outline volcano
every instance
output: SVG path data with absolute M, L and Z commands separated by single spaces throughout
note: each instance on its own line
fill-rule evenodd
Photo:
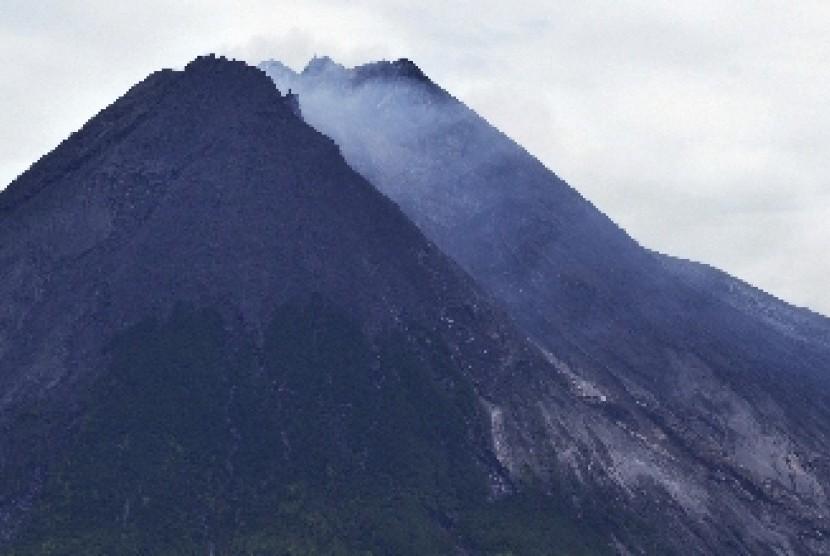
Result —
M 825 318 L 786 305 L 716 270 L 645 250 L 564 182 L 438 86 L 408 59 L 348 68 L 318 57 L 300 75 L 275 62 L 261 67 L 206 55 L 179 71 L 159 70 L 131 89 L 0 192 L 0 550 L 12 555 L 59 554 L 827 554 L 827 454 L 830 327 Z
M 275 61 L 259 64 L 279 86 L 298 91 L 303 118 L 339 144 L 348 163 L 403 209 L 429 239 L 461 265 L 508 313 L 530 340 L 544 350 L 575 395 L 601 403 L 650 455 L 643 459 L 617 447 L 604 465 L 609 481 L 620 487 L 624 500 L 671 538 L 672 552 L 699 554 L 825 554 L 830 552 L 827 490 L 830 485 L 830 319 L 787 304 L 716 269 L 644 249 L 598 209 L 526 151 L 432 81 L 411 60 L 383 61 L 347 68 L 326 57 L 314 58 L 300 74 Z M 566 457 L 567 449 L 554 459 L 560 467 L 571 469 L 573 481 L 584 486 L 595 483 L 583 473 L 591 464 Z
M 142 81 L 15 180 L 0 196 L 0 292 L 4 301 L 0 319 L 0 472 L 0 543 L 10 554 L 277 554 L 354 553 L 411 554 L 551 549 L 572 553 L 604 551 L 608 543 L 559 491 L 524 489 L 520 472 L 534 446 L 526 427 L 545 428 L 541 415 L 521 416 L 526 403 L 554 404 L 575 420 L 596 410 L 568 396 L 564 384 L 547 380 L 553 367 L 461 269 L 420 233 L 398 208 L 346 164 L 336 144 L 298 118 L 296 97 L 281 94 L 261 70 L 211 55 L 194 60 L 182 71 L 162 70 Z

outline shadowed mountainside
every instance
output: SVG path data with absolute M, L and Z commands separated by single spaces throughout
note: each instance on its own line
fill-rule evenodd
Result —
M 442 553 L 603 554 L 616 542 L 643 548 L 664 542 L 645 519 L 629 510 L 604 461 L 614 453 L 644 454 L 603 406 L 575 395 L 555 368 L 474 285 L 467 275 L 428 241 L 400 210 L 346 164 L 334 143 L 298 118 L 294 99 L 280 94 L 262 71 L 240 63 L 204 56 L 180 71 L 163 70 L 147 77 L 0 193 L 0 545 L 5 554 L 437 554 Z M 581 462 L 593 493 L 551 462 L 562 449 Z
M 605 462 L 607 474 L 630 504 L 651 508 L 637 510 L 656 519 L 678 553 L 829 554 L 830 517 L 827 490 L 830 485 L 830 320 L 805 310 L 795 308 L 712 268 L 647 251 L 532 156 L 430 80 L 409 60 L 370 63 L 349 70 L 327 58 L 314 58 L 299 75 L 275 60 L 260 65 L 279 87 L 298 91 L 303 118 L 340 145 L 347 162 L 401 207 L 420 229 L 502 304 L 527 335 L 544 350 L 574 394 L 602 406 L 648 456 L 610 449 Z M 560 445 L 552 462 L 571 471 L 577 484 L 593 483 L 583 472 L 592 465 Z M 531 455 L 535 466 L 552 465 L 545 454 Z M 654 504 L 655 492 L 664 492 L 666 498 Z

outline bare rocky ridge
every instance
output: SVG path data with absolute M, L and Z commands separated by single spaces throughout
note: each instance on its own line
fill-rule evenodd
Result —
M 431 81 L 411 61 L 379 62 L 348 69 L 327 58 L 315 58 L 299 75 L 277 61 L 260 64 L 280 88 L 290 87 L 299 94 L 303 118 L 340 145 L 347 162 L 401 207 L 429 238 L 454 259 L 503 306 L 528 337 L 542 350 L 554 369 L 544 381 L 566 383 L 569 398 L 595 410 L 590 416 L 561 413 L 562 401 L 542 397 L 506 411 L 497 404 L 490 407 L 494 450 L 514 478 L 529 472 L 543 479 L 552 467 L 578 485 L 576 498 L 590 499 L 596 486 L 614 489 L 621 503 L 653 523 L 673 552 L 684 554 L 830 554 L 829 446 L 830 422 L 830 320 L 788 305 L 714 269 L 648 251 L 529 154 Z M 649 551 L 631 538 L 617 539 L 620 552 Z M 544 427 L 531 427 L 541 417 Z

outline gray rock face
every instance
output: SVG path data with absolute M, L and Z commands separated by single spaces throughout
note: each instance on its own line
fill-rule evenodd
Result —
M 336 141 L 348 163 L 397 204 L 437 246 L 457 261 L 504 308 L 550 363 L 552 370 L 531 390 L 537 394 L 507 407 L 495 402 L 489 405 L 494 452 L 514 478 L 530 473 L 545 482 L 555 476 L 575 486 L 574 499 L 589 500 L 599 489 L 607 493 L 609 508 L 626 506 L 654 524 L 662 541 L 680 554 L 830 554 L 830 443 L 830 319 L 788 305 L 714 269 L 648 251 L 528 153 L 436 85 L 408 60 L 372 63 L 349 70 L 326 58 L 317 58 L 299 75 L 275 61 L 259 65 L 281 87 L 299 93 L 304 120 Z M 616 546 L 620 552 L 649 551 L 638 539 L 620 537 Z

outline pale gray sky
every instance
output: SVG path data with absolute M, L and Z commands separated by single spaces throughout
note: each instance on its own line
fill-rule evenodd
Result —
M 825 0 L 773 1 L 550 0 L 453 2 L 434 0 L 277 1 L 271 0 L 224 2 L 213 0 L 118 2 L 100 0 L 0 0 L 0 189 L 73 130 L 155 68 L 180 66 L 200 53 L 220 52 L 253 62 L 275 57 L 298 69 L 314 54 L 327 54 L 348 66 L 379 58 L 410 57 L 435 80 L 531 151 L 648 247 L 716 265 L 784 299 L 830 315 L 830 256 L 830 102 L 830 3 Z

